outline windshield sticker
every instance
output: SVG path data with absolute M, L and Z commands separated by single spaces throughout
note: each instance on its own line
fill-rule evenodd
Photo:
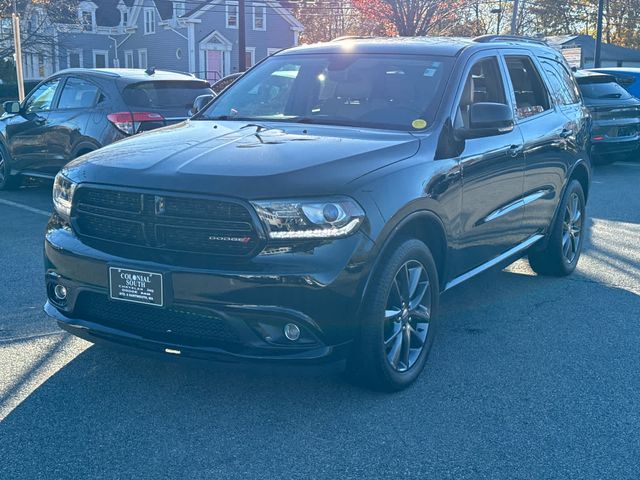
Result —
M 421 119 L 417 119 L 412 122 L 412 127 L 415 129 L 423 129 L 427 127 L 427 123 L 425 120 Z

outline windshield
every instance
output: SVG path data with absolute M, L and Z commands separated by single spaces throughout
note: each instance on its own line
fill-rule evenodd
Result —
M 403 130 L 421 130 L 432 124 L 450 71 L 451 59 L 446 57 L 407 55 L 353 54 L 278 55 L 270 58 L 240 78 L 226 90 L 197 119 L 286 121 Z
M 605 83 L 586 83 L 580 85 L 580 89 L 584 97 L 590 99 L 627 99 L 632 96 L 620 85 L 614 82 L 607 82 Z

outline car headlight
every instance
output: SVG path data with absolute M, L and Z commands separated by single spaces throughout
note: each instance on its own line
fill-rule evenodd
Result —
M 277 200 L 252 202 L 259 216 L 267 228 L 269 237 L 275 240 L 298 239 L 320 239 L 345 237 L 355 232 L 362 222 L 365 216 L 364 211 L 353 199 L 341 197 L 341 198 L 322 200 Z
M 59 172 L 55 178 L 53 189 L 53 204 L 56 211 L 59 215 L 67 220 L 69 219 L 71 212 L 73 197 L 77 184 L 73 182 Z

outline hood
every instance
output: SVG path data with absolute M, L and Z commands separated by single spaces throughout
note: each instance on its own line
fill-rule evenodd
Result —
M 194 120 L 128 138 L 81 157 L 67 165 L 64 170 L 65 175 L 77 182 L 87 182 L 132 187 L 238 196 L 251 199 L 342 193 L 342 188 L 352 181 L 372 171 L 415 155 L 419 147 L 420 140 L 410 133 L 328 126 L 264 123 L 260 125 L 241 122 L 226 122 Z

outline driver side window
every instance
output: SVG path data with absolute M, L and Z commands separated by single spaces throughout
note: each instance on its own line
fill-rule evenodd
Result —
M 469 128 L 469 113 L 472 105 L 478 103 L 486 102 L 506 104 L 506 96 L 498 61 L 496 57 L 490 57 L 478 61 L 471 69 L 465 81 L 464 89 L 458 107 L 455 120 L 455 128 Z
M 25 112 L 28 113 L 46 111 L 51 109 L 54 97 L 59 83 L 59 79 L 55 79 L 40 85 L 26 101 L 24 107 Z

